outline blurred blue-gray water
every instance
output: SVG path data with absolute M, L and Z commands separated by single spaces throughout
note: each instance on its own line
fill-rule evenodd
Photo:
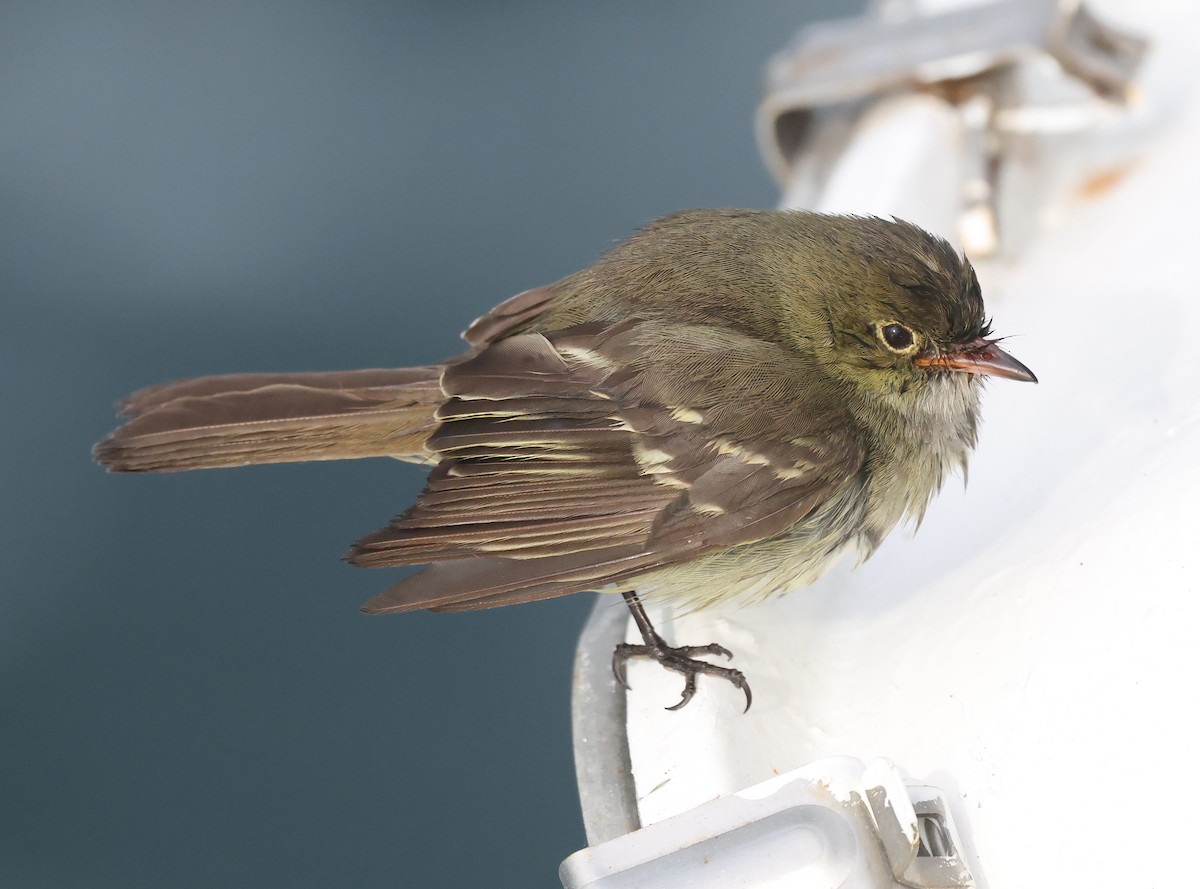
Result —
M 108 476 L 89 461 L 88 447 L 114 425 L 110 404 L 132 389 L 168 379 L 231 371 L 331 369 L 423 363 L 458 351 L 457 331 L 503 297 L 572 272 L 650 218 L 687 206 L 771 206 L 776 194 L 758 159 L 750 127 L 764 62 L 805 21 L 857 11 L 860 2 L 665 3 L 97 2 L 6 0 L 0 11 L 0 378 L 3 394 L 0 631 L 0 885 L 18 887 L 370 887 L 555 886 L 558 860 L 584 844 L 574 784 L 568 707 L 572 650 L 591 596 L 474 614 L 366 618 L 357 606 L 397 575 L 353 569 L 338 561 L 347 544 L 404 509 L 423 481 L 418 468 L 386 461 L 300 465 L 152 477 Z

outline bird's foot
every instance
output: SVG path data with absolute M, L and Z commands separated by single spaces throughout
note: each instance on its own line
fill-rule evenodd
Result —
M 698 675 L 704 674 L 724 679 L 744 692 L 746 700 L 745 712 L 749 710 L 752 700 L 750 687 L 742 672 L 733 668 L 719 666 L 696 658 L 696 655 L 713 655 L 731 658 L 733 653 L 719 644 L 671 647 L 656 633 L 648 644 L 638 645 L 623 643 L 615 647 L 612 663 L 613 673 L 620 684 L 626 689 L 630 689 L 626 673 L 626 663 L 632 657 L 652 658 L 666 669 L 684 675 L 685 683 L 681 701 L 665 709 L 674 711 L 684 707 L 695 695 Z

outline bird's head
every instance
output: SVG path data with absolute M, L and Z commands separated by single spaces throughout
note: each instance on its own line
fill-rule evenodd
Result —
M 819 275 L 821 309 L 827 323 L 828 336 L 821 345 L 822 363 L 836 376 L 858 387 L 883 395 L 904 395 L 941 382 L 963 386 L 986 375 L 1036 383 L 1036 377 L 1028 368 L 1000 348 L 991 333 L 973 266 L 946 242 L 909 223 L 872 218 L 841 217 L 833 228 L 834 235 L 815 251 L 825 272 Z

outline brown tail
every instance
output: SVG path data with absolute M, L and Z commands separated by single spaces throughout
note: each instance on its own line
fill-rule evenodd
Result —
M 206 377 L 136 391 L 120 404 L 120 415 L 130 420 L 92 448 L 95 459 L 110 470 L 160 472 L 257 464 L 385 456 L 421 460 L 426 439 L 435 427 L 434 412 L 443 399 L 439 384 L 441 365 L 391 370 L 279 374 L 241 374 Z

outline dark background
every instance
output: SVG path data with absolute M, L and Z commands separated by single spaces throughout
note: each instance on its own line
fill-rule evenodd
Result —
M 135 387 L 210 372 L 327 369 L 424 363 L 458 350 L 457 331 L 500 299 L 571 272 L 648 219 L 685 206 L 771 206 L 777 195 L 757 156 L 750 127 L 764 62 L 807 20 L 858 9 L 858 2 L 480 3 L 79 3 L 6 1 L 0 9 L 0 377 L 2 389 L 0 692 L 0 885 L 18 887 L 555 886 L 558 861 L 584 844 L 573 775 L 568 705 L 573 645 L 591 601 L 587 595 L 491 613 L 365 618 L 356 607 L 394 578 L 339 563 L 345 545 L 405 507 L 423 478 L 416 468 L 386 461 L 274 467 L 156 477 L 108 476 L 90 462 L 87 448 L 113 425 L 110 403 Z

